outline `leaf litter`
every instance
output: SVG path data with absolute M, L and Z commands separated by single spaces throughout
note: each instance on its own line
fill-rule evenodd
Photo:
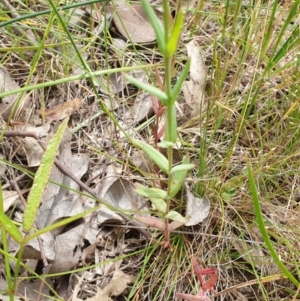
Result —
M 85 80 L 79 80 L 71 84 L 58 86 L 29 94 L 24 94 L 20 102 L 16 118 L 21 125 L 12 124 L 14 131 L 30 131 L 42 136 L 40 140 L 46 144 L 56 130 L 56 123 L 71 115 L 70 130 L 77 128 L 74 136 L 67 132 L 56 158 L 75 175 L 84 180 L 96 177 L 88 183 L 106 203 L 134 214 L 142 210 L 145 214 L 136 218 L 145 221 L 145 224 L 164 230 L 165 224 L 149 209 L 149 203 L 135 193 L 135 182 L 140 181 L 144 184 L 147 174 L 156 170 L 143 155 L 131 149 L 129 143 L 101 109 L 98 102 L 104 102 L 113 114 L 134 137 L 145 137 L 145 127 L 150 133 L 149 138 L 152 142 L 151 129 L 144 126 L 154 114 L 153 101 L 148 93 L 133 90 L 126 80 L 122 71 L 105 77 L 99 77 L 93 81 L 102 97 L 97 98 Z M 89 272 L 74 273 L 69 279 L 78 279 L 69 282 L 71 289 L 65 299 L 80 300 L 117 300 L 113 297 L 122 295 L 135 279 L 134 263 L 123 259 L 115 260 L 130 250 L 141 250 L 146 242 L 137 231 L 130 229 L 128 222 L 107 206 L 101 205 L 96 212 L 76 221 L 41 235 L 43 251 L 35 238 L 25 246 L 23 261 L 37 272 L 43 253 L 52 265 L 50 273 L 68 272 L 74 269 L 90 267 Z M 110 13 L 104 16 L 102 7 L 96 11 L 90 5 L 80 9 L 74 9 L 72 17 L 66 12 L 64 16 L 69 19 L 69 28 L 75 36 L 80 36 L 81 41 L 77 46 L 91 70 L 107 69 L 105 56 L 108 52 L 111 57 L 110 68 L 121 66 L 139 66 L 138 59 L 132 52 L 132 41 L 138 48 L 140 43 L 155 44 L 155 37 L 143 10 L 139 4 L 128 5 L 126 2 L 116 1 L 108 7 Z M 45 190 L 35 223 L 39 230 L 89 209 L 99 204 L 91 195 L 81 190 L 78 184 L 53 164 L 49 182 Z M 183 89 L 183 98 L 187 105 L 189 118 L 199 116 L 199 112 L 208 108 L 204 94 L 206 82 L 206 67 L 201 53 L 203 49 L 200 41 L 193 40 L 186 45 L 187 54 L 192 60 L 189 79 L 185 83 Z M 4 157 L 33 171 L 39 166 L 44 151 L 35 138 L 5 138 L 3 143 Z M 199 227 L 204 233 L 210 216 L 210 202 L 206 197 L 198 198 L 191 192 L 190 185 L 185 184 L 186 217 L 191 219 L 185 225 Z M 4 208 L 6 213 L 20 223 L 24 206 L 21 200 L 30 176 L 24 181 L 17 182 L 21 189 L 21 194 L 10 184 L 11 169 L 7 165 L 2 178 L 10 190 L 3 190 Z M 37 68 L 37 74 L 45 81 L 53 77 L 57 78 L 57 74 L 76 75 L 85 73 L 71 46 L 54 50 L 60 55 L 67 53 L 70 74 L 64 74 L 57 56 L 47 53 L 46 61 L 51 62 L 50 72 Z M 19 89 L 24 80 L 15 80 L 8 70 L 13 71 L 10 64 L 5 64 L 7 69 L 1 66 L 0 75 L 0 91 L 5 92 Z M 30 300 L 37 300 L 39 288 L 36 282 L 23 282 L 19 284 L 18 293 L 25 296 L 27 291 Z M 18 96 L 14 95 L 2 98 L 0 113 L 3 120 L 7 121 Z M 104 24 L 110 24 L 111 43 L 105 53 L 98 39 L 103 37 Z M 154 53 L 147 55 L 149 49 L 138 49 L 139 54 L 147 62 L 155 63 L 159 60 Z M 150 80 L 149 75 L 144 71 L 137 70 L 129 73 L 147 84 Z M 234 241 L 232 245 L 245 261 L 249 260 L 242 245 Z M 29 75 L 28 66 L 16 55 L 13 60 L 16 67 L 19 63 L 25 69 L 19 71 Z M 128 157 L 139 170 L 124 169 L 120 161 L 128 162 Z M 18 245 L 10 241 L 9 250 L 15 257 L 18 252 Z M 128 152 L 125 158 L 120 158 L 115 141 L 122 150 Z M 253 254 L 260 257 L 265 253 L 259 248 Z M 5 279 L 0 280 L 1 289 L 5 290 Z M 101 145 L 101 152 L 95 151 L 94 145 Z M 169 226 L 172 231 L 178 226 L 172 222 Z M 156 71 L 156 76 L 164 77 L 161 70 Z M 260 260 L 256 265 L 257 270 L 262 269 Z M 163 133 L 163 119 L 158 129 Z M 49 8 L 40 2 L 39 9 Z M 107 161 L 103 160 L 103 152 L 107 152 Z M 41 105 L 44 101 L 41 96 L 45 96 L 46 108 Z M 48 296 L 49 290 L 44 288 L 42 292 Z M 156 77 L 158 87 L 163 82 Z M 183 118 L 178 107 L 178 119 Z M 25 110 L 29 110 L 30 115 L 25 117 Z M 238 240 L 234 234 L 230 238 Z M 13 270 L 15 262 L 10 262 Z M 92 32 L 94 40 L 89 39 Z M 53 286 L 53 281 L 49 281 L 49 285 Z M 29 271 L 21 270 L 29 275 Z M 188 298 L 196 297 L 188 294 Z M 89 35 L 86 28 L 90 29 Z

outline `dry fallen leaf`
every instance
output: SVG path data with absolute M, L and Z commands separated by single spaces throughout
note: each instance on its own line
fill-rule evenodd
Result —
M 16 90 L 20 88 L 18 84 L 12 79 L 8 71 L 4 67 L 0 67 L 0 91 L 2 92 L 6 92 Z M 15 95 L 6 96 L 1 99 L 0 110 L 0 114 L 3 119 L 3 120 L 7 121 L 10 115 L 15 102 L 18 98 L 18 94 L 13 94 Z M 18 109 L 20 110 L 28 104 L 29 97 L 28 94 L 24 94 L 21 100 L 20 101 Z
M 55 248 L 55 242 L 53 236 L 50 232 L 46 232 L 41 235 L 40 238 L 43 244 L 44 252 L 45 257 L 49 260 L 54 260 L 56 255 Z M 35 238 L 31 240 L 24 246 L 22 257 L 24 259 L 34 259 L 38 260 L 42 259 L 41 255 L 40 248 L 37 238 Z
M 150 94 L 146 92 L 142 92 L 137 96 L 132 109 L 134 117 L 134 123 L 137 124 L 141 123 L 142 121 L 146 120 L 146 118 L 150 116 L 150 115 L 153 111 L 152 107 L 151 96 Z
M 33 167 L 39 166 L 41 162 L 41 160 L 44 154 L 44 150 L 43 149 L 40 145 L 37 140 L 31 137 L 26 137 L 22 139 L 23 141 L 23 147 L 17 152 L 22 155 L 24 151 L 25 154 L 27 159 L 28 166 Z M 24 127 L 21 127 L 20 130 L 25 131 L 33 132 L 38 136 L 42 138 L 42 137 L 46 137 L 46 139 L 43 139 L 43 142 L 47 142 L 48 139 L 49 141 L 48 133 L 50 125 L 46 124 L 42 126 L 36 127 L 28 124 Z
M 109 7 L 112 12 L 115 10 L 115 13 L 113 17 L 113 20 L 117 28 L 122 35 L 133 42 L 138 43 L 145 43 L 154 42 L 156 39 L 155 33 L 149 21 L 145 11 L 142 5 L 138 4 L 132 5 L 127 4 L 127 2 L 123 1 L 113 1 L 113 6 Z M 160 13 L 156 11 L 158 15 Z
M 5 173 L 7 168 L 5 163 L 1 162 L 1 160 L 5 159 L 5 157 L 1 152 L 0 155 L 0 177 L 2 177 Z
M 127 288 L 129 283 L 133 283 L 135 281 L 135 277 L 131 275 L 126 274 L 120 270 L 118 270 L 114 272 L 114 273 L 110 283 L 107 284 L 104 288 L 104 289 L 97 288 L 97 292 L 95 296 L 91 298 L 89 298 L 85 301 L 97 301 L 99 300 L 104 301 L 108 301 L 113 300 L 109 297 L 111 296 L 115 296 L 116 297 L 122 294 L 125 289 Z
M 206 80 L 206 71 L 204 62 L 201 54 L 201 50 L 199 46 L 195 42 L 195 40 L 193 40 L 186 45 L 188 55 L 191 59 L 190 76 L 190 80 L 184 81 L 182 88 L 184 95 L 185 100 L 191 109 L 191 118 L 198 116 L 200 112 L 206 109 L 207 105 L 203 100 L 204 98 L 204 92 Z
M 70 116 L 76 111 L 80 109 L 82 105 L 82 100 L 78 99 L 73 99 L 75 100 L 68 101 L 61 104 L 50 109 L 46 109 L 45 112 L 41 111 L 42 110 L 37 110 L 37 113 L 43 115 L 43 114 L 50 119 L 57 121 L 64 119 Z
M 76 266 L 79 262 L 81 254 L 81 249 L 80 245 L 84 237 L 85 224 L 83 223 L 76 227 L 56 237 L 56 242 L 55 246 L 56 250 L 56 255 L 55 260 L 51 262 L 52 266 L 51 267 L 50 273 L 57 273 L 62 272 L 69 271 Z
M 110 183 L 110 185 L 106 191 L 105 195 L 103 197 L 104 200 L 110 204 L 119 208 L 129 210 L 134 210 L 141 209 L 144 205 L 143 198 L 136 193 L 134 185 L 129 181 L 123 179 L 117 178 L 116 177 L 114 183 Z
M 195 197 L 188 187 L 188 185 L 185 185 L 186 194 L 187 202 L 186 213 L 186 217 L 190 217 L 189 221 L 184 225 L 188 226 L 192 226 L 202 222 L 208 215 L 210 210 L 210 203 L 208 199 L 206 197 L 200 198 Z
M 83 205 L 80 200 L 80 196 L 75 192 L 71 191 L 67 188 L 78 190 L 79 186 L 71 179 L 67 176 L 61 173 L 55 165 L 53 165 L 50 177 L 50 180 L 55 183 L 48 182 L 43 195 L 43 200 L 41 205 L 37 214 L 36 223 L 40 229 L 55 222 L 57 219 L 61 219 L 72 216 L 84 211 Z M 57 159 L 68 168 L 76 177 L 81 178 L 83 174 L 85 174 L 88 168 L 89 161 L 88 156 L 84 155 L 73 156 L 71 150 L 69 133 L 66 131 L 63 139 L 60 145 L 60 153 Z
M 2 192 L 3 204 L 4 208 L 4 212 L 6 212 L 10 207 L 14 205 L 20 200 L 18 192 L 14 191 L 10 191 L 4 190 Z

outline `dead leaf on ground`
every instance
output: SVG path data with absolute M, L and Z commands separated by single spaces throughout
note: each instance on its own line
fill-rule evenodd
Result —
M 44 152 L 43 148 L 40 145 L 37 140 L 31 137 L 26 137 L 22 139 L 23 141 L 23 147 L 19 149 L 18 153 L 22 155 L 24 152 L 27 159 L 27 162 L 29 167 L 35 167 L 40 165 Z M 46 124 L 42 126 L 36 127 L 29 124 L 24 127 L 19 127 L 19 130 L 24 131 L 34 132 L 36 135 L 42 138 L 44 137 L 43 142 L 47 142 L 50 138 L 48 134 L 49 129 L 50 125 Z
M 138 195 L 135 191 L 135 187 L 130 181 L 118 178 L 115 178 L 115 181 L 112 183 L 110 185 L 103 196 L 103 199 L 110 204 L 119 208 L 127 210 L 136 210 L 140 209 L 144 206 L 144 202 L 142 197 Z
M 37 215 L 36 222 L 39 229 L 51 224 L 58 220 L 78 214 L 84 211 L 79 195 L 68 188 L 78 190 L 79 188 L 78 184 L 70 178 L 62 173 L 54 164 L 49 179 L 55 183 L 48 182 L 43 195 L 43 199 Z M 60 145 L 60 153 L 57 159 L 68 168 L 77 178 L 81 178 L 87 171 L 89 163 L 88 156 L 84 155 L 72 156 L 70 141 L 70 137 L 65 137 L 71 134 L 66 130 L 63 140 Z
M 4 210 L 5 213 L 10 207 L 15 205 L 20 201 L 18 192 L 14 191 L 10 191 L 4 190 L 3 192 L 2 190 L 2 195 Z
M 56 240 L 55 249 L 56 247 L 56 255 L 55 260 L 51 262 L 51 266 L 50 273 L 57 273 L 62 272 L 69 271 L 76 266 L 79 262 L 81 254 L 82 254 L 81 249 L 81 243 L 84 237 L 85 224 L 83 223 L 62 234 L 57 236 L 55 240 Z
M 151 98 L 151 96 L 150 94 L 146 92 L 141 92 L 137 97 L 134 103 L 134 105 L 132 111 L 134 122 L 134 124 L 138 124 L 145 120 L 146 120 L 147 117 L 150 117 L 150 114 L 153 113 Z
M 123 73 L 119 72 L 117 72 L 110 75 L 109 76 L 107 80 L 103 79 L 102 78 L 103 86 L 102 88 L 100 85 L 100 91 L 104 93 L 109 95 L 111 93 L 117 94 L 124 90 L 127 84 L 126 78 L 124 77 Z
M 156 39 L 155 33 L 149 21 L 146 13 L 142 5 L 138 4 L 132 5 L 127 4 L 127 2 L 123 1 L 113 1 L 113 6 L 109 7 L 111 11 L 115 11 L 113 18 L 114 23 L 121 34 L 126 38 L 136 43 L 145 43 L 154 42 Z M 160 13 L 156 10 L 157 14 Z
M 121 295 L 123 292 L 128 286 L 128 284 L 132 283 L 135 281 L 135 277 L 131 275 L 127 274 L 120 270 L 116 270 L 114 273 L 112 278 L 110 282 L 102 289 L 101 290 L 98 286 L 96 295 L 90 298 L 87 298 L 86 301 L 109 301 L 113 300 L 109 297 L 113 296 L 116 297 Z M 72 300 L 73 301 L 82 301 L 82 299 L 78 298 L 77 299 L 77 294 L 80 290 L 80 286 L 81 285 L 77 284 L 74 290 L 74 294 Z M 76 296 L 75 295 L 76 292 Z
M 18 84 L 11 77 L 8 71 L 4 67 L 0 66 L 0 91 L 3 92 L 7 92 L 19 89 L 20 88 Z M 7 121 L 11 113 L 13 107 L 15 103 L 18 98 L 18 94 L 13 94 L 15 95 L 6 96 L 1 99 L 0 110 L 0 115 L 2 116 L 3 120 Z M 28 104 L 29 96 L 28 94 L 24 94 L 19 104 L 19 110 L 20 110 Z
M 188 226 L 192 226 L 201 223 L 208 215 L 210 211 L 210 203 L 208 199 L 206 197 L 200 198 L 195 197 L 188 186 L 189 185 L 185 185 L 187 203 L 186 210 L 186 217 L 190 217 L 189 221 L 184 225 Z
M 47 260 L 54 260 L 56 256 L 55 242 L 53 236 L 50 232 L 46 232 L 41 235 L 40 238 L 43 244 L 44 251 L 45 257 L 46 255 Z M 23 250 L 22 257 L 24 259 L 34 259 L 38 260 L 42 259 L 41 255 L 40 248 L 37 238 L 34 238 L 25 245 Z
M 204 62 L 201 53 L 200 47 L 196 43 L 194 39 L 186 45 L 188 55 L 191 60 L 190 75 L 190 80 L 184 81 L 182 88 L 184 95 L 185 100 L 188 105 L 191 109 L 190 117 L 192 118 L 198 116 L 200 112 L 206 109 L 207 105 L 204 101 L 204 92 L 206 80 L 206 71 Z
M 44 115 L 49 119 L 51 119 L 57 121 L 64 119 L 70 116 L 76 111 L 80 109 L 82 105 L 83 104 L 81 99 L 73 99 L 75 100 L 67 101 L 61 104 L 50 109 L 46 109 L 45 111 L 37 110 L 37 112 L 41 115 L 45 114 Z

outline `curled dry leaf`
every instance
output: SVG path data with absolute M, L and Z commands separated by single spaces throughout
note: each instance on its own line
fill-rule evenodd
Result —
M 37 110 L 37 114 L 38 113 L 42 115 L 44 114 L 48 119 L 58 121 L 66 118 L 70 116 L 76 111 L 80 109 L 82 105 L 82 100 L 78 99 L 73 99 L 75 100 L 68 101 L 61 104 L 50 109 L 46 109 L 44 112 L 40 110 Z
M 30 137 L 25 137 L 23 140 L 23 148 L 20 149 L 19 153 L 24 152 L 26 156 L 29 168 L 30 167 L 35 167 L 40 165 L 44 152 L 43 148 L 40 145 L 34 138 Z M 27 125 L 21 128 L 25 131 L 34 132 L 38 136 L 42 138 L 43 137 L 47 137 L 47 138 L 50 125 L 49 124 L 45 124 L 45 125 L 37 127 L 31 126 L 32 125 Z M 45 138 L 43 141 L 45 142 Z
M 138 4 L 133 5 L 129 5 L 126 1 L 113 1 L 113 5 L 109 7 L 111 12 L 115 11 L 113 18 L 113 20 L 119 32 L 126 38 L 130 40 L 135 43 L 145 43 L 154 42 L 156 39 L 155 33 L 149 21 L 146 13 L 142 5 Z M 160 13 L 157 11 L 155 12 L 158 14 Z
M 182 87 L 183 92 L 185 100 L 188 105 L 191 109 L 191 117 L 199 116 L 200 110 L 206 110 L 207 105 L 204 101 L 204 92 L 206 80 L 206 71 L 204 62 L 201 53 L 200 47 L 196 43 L 194 39 L 186 45 L 188 55 L 191 60 L 190 75 L 190 80 L 185 81 Z
M 189 220 L 185 225 L 188 226 L 192 226 L 202 222 L 208 215 L 210 210 L 210 203 L 208 199 L 206 197 L 200 198 L 195 197 L 188 186 L 189 185 L 185 185 L 187 203 L 186 210 L 186 216 L 191 218 Z

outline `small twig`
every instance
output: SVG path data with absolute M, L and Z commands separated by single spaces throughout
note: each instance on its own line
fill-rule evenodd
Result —
M 57 159 L 54 160 L 56 161 L 54 161 L 56 165 L 60 170 L 60 171 L 70 178 L 75 182 L 84 190 L 88 193 L 95 198 L 100 200 L 101 198 L 88 186 L 84 183 L 78 178 L 63 164 Z M 46 148 L 46 147 L 44 143 L 39 140 L 43 137 L 39 137 L 36 133 L 32 132 L 20 131 L 6 131 L 3 136 L 10 137 L 14 137 L 18 136 L 25 137 L 31 137 L 37 140 L 40 145 L 43 149 L 45 152 Z M 141 228 L 142 224 L 132 220 L 132 219 L 124 214 L 117 212 L 116 213 L 132 226 L 136 228 L 146 239 L 150 241 L 154 242 L 156 241 L 152 238 L 152 234 Z M 111 205 L 102 200 L 101 199 L 102 204 L 107 205 L 105 206 L 111 207 Z

